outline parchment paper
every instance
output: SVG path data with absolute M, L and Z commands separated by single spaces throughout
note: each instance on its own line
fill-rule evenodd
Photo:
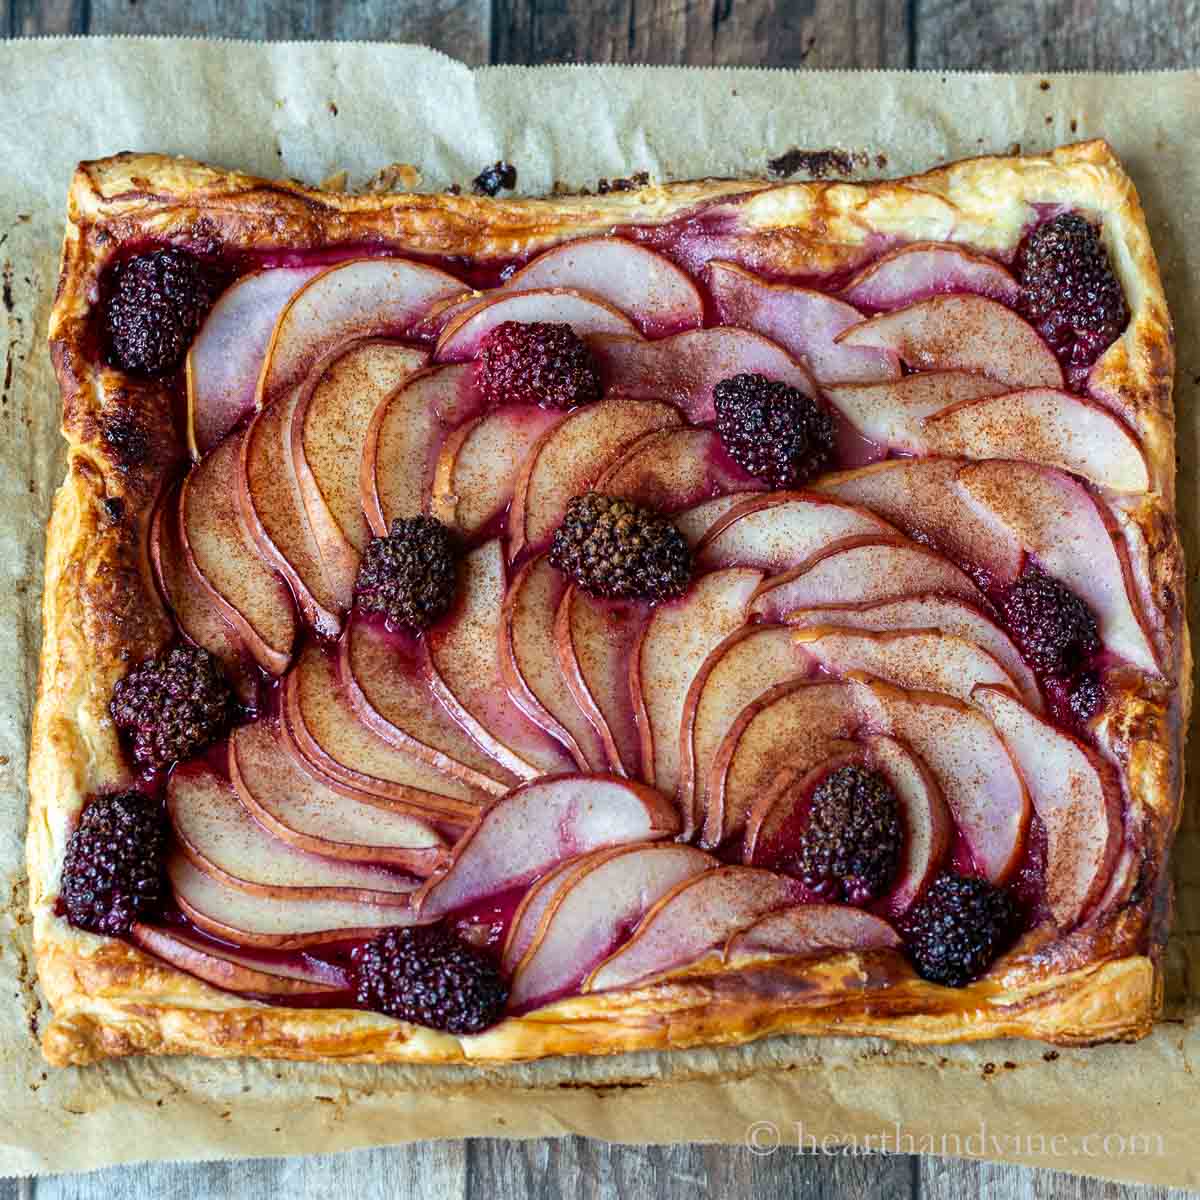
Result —
M 536 193 L 644 170 L 656 179 L 765 173 L 767 160 L 791 148 L 844 148 L 863 176 L 899 174 L 962 156 L 1106 135 L 1136 178 L 1148 213 L 1179 335 L 1180 495 L 1191 563 L 1197 563 L 1200 358 L 1200 74 L 1017 76 L 620 68 L 469 69 L 421 47 L 352 44 L 259 45 L 137 39 L 0 43 L 0 842 L 0 1174 L 88 1169 L 120 1161 L 311 1153 L 430 1137 L 583 1134 L 631 1142 L 689 1140 L 817 1145 L 852 1140 L 861 1148 L 965 1154 L 1175 1185 L 1199 1184 L 1200 952 L 1200 829 L 1192 803 L 1177 846 L 1178 915 L 1170 953 L 1167 1018 L 1141 1044 L 1072 1051 L 1013 1041 L 921 1051 L 871 1041 L 779 1039 L 743 1049 L 561 1061 L 502 1071 L 408 1069 L 159 1059 L 50 1071 L 33 1041 L 41 1020 L 23 908 L 26 741 L 35 677 L 44 520 L 61 473 L 57 396 L 44 343 L 68 180 L 75 161 L 126 149 L 157 150 L 315 183 L 344 167 L 353 187 L 396 160 L 419 165 L 423 188 L 463 184 L 501 156 L 517 164 L 519 192 Z

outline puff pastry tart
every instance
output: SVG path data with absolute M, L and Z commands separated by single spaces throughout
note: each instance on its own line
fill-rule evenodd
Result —
M 77 169 L 50 337 L 70 454 L 48 535 L 41 684 L 33 737 L 29 861 L 40 979 L 54 1011 L 43 1049 L 55 1064 L 144 1052 L 443 1062 L 731 1043 L 775 1033 L 861 1033 L 927 1043 L 1013 1034 L 1075 1045 L 1144 1035 L 1157 1010 L 1191 673 L 1174 502 L 1171 323 L 1135 188 L 1103 142 L 1036 157 L 980 158 L 901 180 L 859 183 L 696 182 L 547 200 L 329 194 L 157 156 L 119 155 Z

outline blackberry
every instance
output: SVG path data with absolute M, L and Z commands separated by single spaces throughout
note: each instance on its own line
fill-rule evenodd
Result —
M 1090 607 L 1072 591 L 1037 568 L 1030 566 L 1000 594 L 999 603 L 1008 628 L 1027 660 L 1040 673 L 1051 676 L 1071 675 L 1100 649 L 1100 641 L 1096 619 Z
M 475 380 L 485 402 L 490 405 L 521 403 L 535 404 L 544 408 L 565 410 L 599 399 L 602 391 L 599 369 L 588 345 L 565 323 L 525 323 L 506 321 L 497 326 L 482 340 L 475 365 Z
M 1063 363 L 1073 387 L 1082 387 L 1092 364 L 1123 331 L 1130 316 L 1121 285 L 1113 273 L 1097 227 L 1077 213 L 1063 213 L 1036 227 L 1021 243 L 1014 263 L 1020 284 L 1019 312 L 1035 325 Z
M 139 665 L 115 685 L 109 711 L 118 730 L 129 739 L 135 763 L 153 770 L 190 758 L 224 734 L 234 714 L 234 695 L 217 659 L 205 649 L 181 644 Z
M 794 863 L 795 872 L 812 891 L 853 904 L 864 904 L 883 894 L 897 873 L 904 835 L 897 798 L 886 780 L 880 773 L 855 766 L 842 766 L 824 777 L 812 794 L 808 820 Z
M 961 987 L 982 975 L 1014 938 L 1017 926 L 1017 908 L 1009 892 L 983 879 L 948 873 L 939 876 L 911 912 L 905 924 L 905 935 L 910 956 L 918 973 L 927 980 L 950 987 Z
M 643 599 L 655 603 L 679 595 L 686 589 L 691 573 L 691 551 L 685 539 L 675 526 L 652 510 L 619 498 L 591 492 L 572 498 L 553 540 L 549 555 L 550 564 L 566 574 L 591 595 L 611 599 Z
M 475 178 L 472 183 L 472 189 L 478 195 L 494 197 L 502 190 L 511 190 L 516 187 L 517 173 L 515 166 L 505 161 L 498 161 L 491 166 L 484 168 Z
M 1072 682 L 1067 697 L 1068 706 L 1073 717 L 1081 724 L 1086 724 L 1098 711 L 1104 699 L 1104 686 L 1100 674 L 1095 671 L 1084 671 Z
M 177 248 L 164 248 L 120 262 L 112 269 L 103 320 L 108 359 L 112 365 L 132 374 L 159 377 L 178 368 L 218 293 L 218 282 L 214 270 L 189 251 Z
M 362 611 L 382 613 L 391 624 L 413 630 L 422 630 L 431 626 L 449 611 L 457 590 L 457 547 L 451 531 L 435 518 L 419 515 L 415 517 L 395 520 L 387 536 L 370 539 L 356 582 L 357 603 Z
M 719 382 L 714 389 L 717 431 L 728 452 L 743 468 L 775 489 L 802 485 L 832 462 L 836 431 L 832 416 L 821 404 L 791 386 L 759 374 L 741 374 Z
M 161 910 L 167 891 L 163 868 L 167 844 L 166 826 L 160 803 L 137 790 L 96 797 L 85 807 L 79 824 L 67 843 L 60 893 L 70 922 L 79 928 L 111 936 L 127 934 L 135 921 L 151 918 Z
M 474 1034 L 486 1029 L 502 1017 L 509 990 L 491 956 L 459 939 L 443 924 L 387 930 L 353 952 L 356 1001 L 361 1005 L 389 1016 L 455 1034 Z

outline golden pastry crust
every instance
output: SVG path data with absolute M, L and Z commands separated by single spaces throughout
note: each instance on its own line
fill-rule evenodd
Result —
M 49 1062 L 63 1064 L 145 1052 L 413 1062 L 509 1061 L 555 1054 L 589 1054 L 739 1042 L 775 1033 L 864 1034 L 931 1043 L 1011 1035 L 1076 1045 L 1143 1036 L 1161 1005 L 1161 959 L 1171 901 L 1166 861 L 1182 791 L 1182 740 L 1191 700 L 1191 658 L 1183 612 L 1183 566 L 1174 510 L 1173 337 L 1156 263 L 1135 190 L 1105 142 L 1088 142 L 1036 157 L 976 158 L 903 180 L 863 183 L 688 182 L 607 195 L 507 201 L 454 196 L 330 194 L 153 155 L 125 155 L 80 165 L 72 183 L 62 271 L 49 332 L 70 456 L 48 531 L 41 679 L 31 749 L 28 860 L 39 976 L 55 1014 L 42 1043 Z M 614 226 L 656 224 L 737 197 L 726 209 L 751 264 L 760 249 L 795 274 L 848 270 L 872 257 L 880 237 L 959 242 L 994 253 L 1011 254 L 1036 205 L 1066 205 L 1103 215 L 1107 247 L 1133 317 L 1092 376 L 1137 426 L 1156 489 L 1117 514 L 1136 595 L 1158 612 L 1164 681 L 1134 677 L 1113 690 L 1098 731 L 1124 776 L 1135 855 L 1121 867 L 1106 899 L 1080 927 L 1060 939 L 1035 929 L 982 980 L 959 991 L 924 983 L 895 953 L 844 954 L 817 960 L 764 961 L 732 970 L 710 963 L 630 991 L 573 997 L 473 1037 L 457 1038 L 364 1012 L 266 1006 L 219 991 L 117 940 L 78 932 L 55 912 L 66 838 L 87 795 L 122 784 L 129 775 L 106 709 L 113 683 L 131 664 L 159 650 L 173 633 L 145 560 L 145 528 L 159 490 L 185 451 L 166 390 L 96 366 L 91 318 L 102 271 L 121 246 L 175 238 L 239 249 L 385 244 L 400 252 L 505 259 Z

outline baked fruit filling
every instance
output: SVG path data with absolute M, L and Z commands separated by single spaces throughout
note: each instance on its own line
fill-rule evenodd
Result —
M 76 927 L 122 938 L 220 988 L 272 1003 L 363 1008 L 463 1036 L 566 997 L 851 953 L 871 959 L 885 985 L 964 986 L 1113 912 L 1135 886 L 1137 852 L 1102 719 L 1110 673 L 1160 676 L 1161 618 L 1144 605 L 1118 505 L 1154 485 L 1121 400 L 1089 392 L 1089 370 L 1126 327 L 1130 311 L 1091 217 L 1060 211 L 1033 224 L 1009 262 L 950 244 L 897 245 L 847 278 L 784 280 L 738 258 L 737 237 L 702 238 L 690 223 L 568 242 L 518 263 L 440 266 L 379 255 L 225 263 L 174 245 L 147 249 L 110 267 L 97 307 L 97 351 L 116 370 L 177 384 L 193 462 L 159 497 L 147 552 L 178 637 L 118 682 L 109 709 L 128 756 L 127 788 L 91 798 L 68 845 L 60 908 Z

